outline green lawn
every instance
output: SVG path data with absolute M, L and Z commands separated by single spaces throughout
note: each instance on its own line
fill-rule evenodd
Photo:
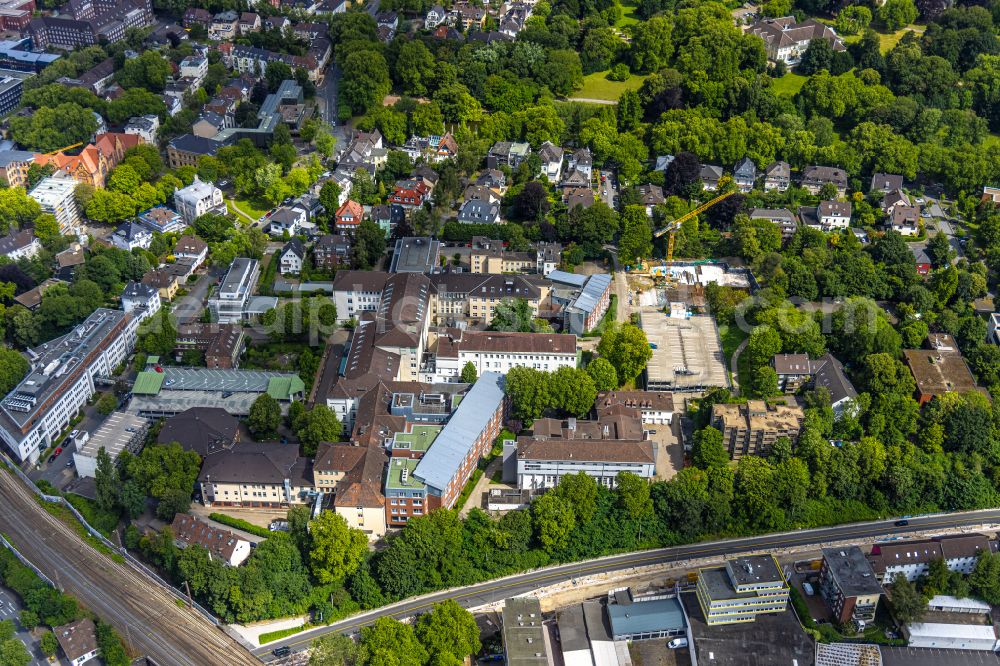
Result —
M 622 10 L 622 18 L 616 23 L 616 27 L 624 27 L 638 23 L 639 19 L 635 14 L 637 7 L 633 2 L 628 0 L 619 3 Z
M 902 38 L 906 32 L 911 31 L 921 34 L 925 31 L 924 26 L 909 25 L 893 33 L 884 34 L 879 32 L 881 51 L 885 53 L 891 50 Z
M 724 355 L 727 365 L 731 360 L 732 355 L 742 341 L 748 337 L 748 334 L 737 325 L 719 324 L 719 333 L 722 345 Z
M 774 80 L 773 85 L 775 92 L 782 95 L 793 96 L 802 88 L 808 77 L 803 76 L 789 72 L 782 77 Z
M 270 208 L 266 202 L 246 199 L 235 200 L 233 199 L 226 199 L 227 208 L 232 212 L 238 214 L 242 213 L 243 216 L 249 218 L 251 222 L 255 222 L 267 212 Z
M 584 76 L 584 87 L 572 94 L 574 98 L 595 99 L 613 101 L 617 101 L 621 94 L 628 90 L 636 90 L 640 88 L 647 77 L 643 75 L 633 75 L 627 80 L 622 82 L 612 81 L 607 78 L 608 71 L 603 71 Z

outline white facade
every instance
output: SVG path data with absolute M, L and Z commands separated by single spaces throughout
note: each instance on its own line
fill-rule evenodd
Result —
M 355 318 L 362 312 L 372 312 L 377 311 L 381 298 L 381 290 L 347 289 L 334 291 L 333 298 L 337 313 L 338 322 L 345 322 Z
M 191 185 L 174 191 L 174 197 L 175 207 L 186 223 L 190 224 L 199 216 L 213 212 L 225 212 L 225 205 L 222 192 L 211 183 L 202 182 L 196 175 Z
M 152 232 L 136 223 L 125 223 L 114 232 L 111 237 L 112 244 L 118 248 L 130 252 L 135 248 L 148 249 L 152 241 Z
M 75 190 L 78 183 L 73 178 L 46 177 L 39 182 L 29 195 L 39 203 L 42 212 L 52 214 L 56 219 L 59 225 L 61 233 L 68 235 L 79 235 L 80 213 L 75 198 Z
M 447 358 L 437 356 L 433 372 L 421 373 L 421 381 L 432 383 L 441 382 L 457 382 L 465 365 L 470 362 L 474 365 L 478 376 L 486 372 L 495 372 L 506 374 L 515 367 L 524 367 L 551 372 L 563 367 L 576 368 L 576 351 L 566 353 L 552 352 L 541 353 L 532 351 L 528 352 L 513 351 L 495 352 L 466 351 L 460 350 L 457 357 Z
M 208 306 L 218 322 L 224 324 L 241 322 L 244 318 L 245 307 L 249 302 L 255 288 L 260 271 L 258 261 L 247 258 L 236 258 L 230 266 L 214 296 L 208 299 Z
M 608 488 L 615 488 L 616 478 L 619 472 L 629 472 L 646 479 L 651 479 L 655 473 L 655 462 L 622 462 L 590 461 L 574 459 L 570 460 L 524 460 L 518 457 L 517 462 L 517 488 L 535 490 L 552 488 L 556 486 L 564 475 L 582 472 L 595 479 L 598 484 Z M 609 441 L 607 446 L 614 446 L 615 442 Z
M 196 55 L 192 55 L 183 59 L 179 64 L 179 74 L 181 78 L 188 77 L 194 79 L 195 83 L 195 87 L 200 87 L 207 75 L 208 63 L 208 59 L 204 57 Z
M 284 250 L 280 257 L 279 271 L 282 275 L 291 274 L 297 274 L 301 272 L 302 266 L 302 257 L 296 251 L 289 247 Z
M 922 622 L 908 625 L 905 631 L 909 638 L 909 647 L 916 648 L 958 649 L 967 650 L 994 651 L 1000 646 L 993 625 Z
M 130 134 L 139 136 L 144 143 L 151 145 L 155 145 L 157 140 L 158 131 L 160 126 L 159 117 L 153 114 L 132 118 L 124 129 L 124 134 Z
M 141 322 L 157 313 L 162 308 L 162 302 L 159 295 L 159 290 L 140 283 L 129 282 L 121 297 L 121 303 L 123 311 L 133 313 Z
M 989 341 L 1000 346 L 1000 313 L 996 312 L 990 315 L 989 336 L 988 337 Z

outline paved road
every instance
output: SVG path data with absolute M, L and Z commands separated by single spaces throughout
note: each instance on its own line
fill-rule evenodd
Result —
M 209 287 L 221 277 L 223 270 L 218 268 L 212 268 L 205 272 L 190 288 L 187 295 L 178 300 L 171 311 L 176 319 L 177 323 L 189 323 L 198 319 L 201 315 L 206 305 L 206 299 Z
M 175 598 L 146 575 L 124 565 L 117 564 L 82 540 L 74 530 L 50 514 L 36 502 L 30 490 L 13 474 L 0 471 L 0 529 L 18 550 L 61 588 L 73 595 L 86 607 L 116 628 L 136 652 L 150 656 L 161 666 L 249 666 L 258 662 L 237 643 L 194 611 L 177 606 Z
M 32 658 L 27 666 L 52 666 L 41 650 L 38 642 L 30 632 L 21 625 L 19 619 L 21 609 L 17 595 L 6 588 L 0 587 L 0 621 L 7 620 L 13 621 L 15 625 L 15 637 L 25 645 Z
M 791 547 L 817 545 L 833 541 L 892 536 L 899 537 L 925 531 L 932 532 L 965 525 L 977 525 L 1000 521 L 1000 509 L 985 511 L 948 514 L 911 518 L 909 526 L 897 527 L 892 520 L 850 524 L 835 527 L 705 543 L 632 553 L 543 569 L 494 581 L 432 594 L 399 603 L 271 644 L 254 652 L 266 661 L 271 660 L 270 651 L 279 646 L 290 646 L 293 651 L 305 649 L 313 639 L 330 632 L 351 633 L 383 616 L 405 618 L 425 611 L 434 604 L 450 598 L 467 607 L 475 607 L 531 592 L 539 588 L 593 574 L 623 570 L 635 567 L 671 563 L 699 558 L 728 556 L 762 549 L 773 550 Z

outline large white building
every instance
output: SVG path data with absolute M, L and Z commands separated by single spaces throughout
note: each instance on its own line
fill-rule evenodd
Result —
M 949 596 L 938 595 L 928 600 L 928 610 L 921 622 L 911 623 L 905 627 L 904 632 L 911 648 L 954 649 L 965 650 L 996 651 L 1000 645 L 1000 641 L 991 617 L 992 607 L 987 603 L 969 598 L 961 599 Z M 946 663 L 947 661 L 942 655 L 940 663 Z
M 41 452 L 70 425 L 70 421 L 96 392 L 95 377 L 110 377 L 114 369 L 125 360 L 134 348 L 139 319 L 130 313 L 100 308 L 68 334 L 50 341 L 28 352 L 32 365 L 30 372 L 0 403 L 0 436 L 18 461 L 37 462 Z
M 174 197 L 175 208 L 187 224 L 191 224 L 197 217 L 209 213 L 225 213 L 226 209 L 225 204 L 221 190 L 211 183 L 201 181 L 196 175 L 192 184 L 184 188 L 175 190 Z
M 222 324 L 237 323 L 241 322 L 244 318 L 260 273 L 259 264 L 256 260 L 242 257 L 233 260 L 217 291 L 208 301 L 208 305 L 216 321 Z
M 121 303 L 123 311 L 132 313 L 141 322 L 157 313 L 161 309 L 162 304 L 159 294 L 159 290 L 149 285 L 139 282 L 129 281 L 126 286 L 121 296 Z
M 467 363 L 472 363 L 478 376 L 488 371 L 506 374 L 514 367 L 525 367 L 551 372 L 563 367 L 576 368 L 576 336 L 564 334 L 445 330 L 437 334 L 434 359 L 421 370 L 421 380 L 432 383 L 460 381 L 461 372 Z
M 374 312 L 378 310 L 383 290 L 389 277 L 387 273 L 376 271 L 358 271 L 346 270 L 337 272 L 333 282 L 333 298 L 337 312 L 338 322 L 345 322 L 358 317 L 362 312 Z
M 29 195 L 39 203 L 42 212 L 52 214 L 56 219 L 59 225 L 61 233 L 79 235 L 80 212 L 75 199 L 75 190 L 78 182 L 72 178 L 51 176 L 43 179 L 32 190 Z
M 651 479 L 655 474 L 655 450 L 653 442 L 647 441 L 538 439 L 518 442 L 516 448 L 517 488 L 535 490 L 555 487 L 564 475 L 582 472 L 595 479 L 599 485 L 610 488 L 616 486 L 616 477 L 621 472 L 629 472 L 645 479 Z M 505 458 L 509 448 L 505 444 Z
M 939 536 L 929 540 L 900 542 L 878 543 L 873 546 L 870 557 L 873 568 L 883 585 L 891 583 L 896 576 L 901 574 L 912 582 L 927 573 L 931 560 L 942 559 L 949 571 L 958 572 L 966 576 L 972 573 L 980 552 L 991 552 L 991 543 L 987 537 L 981 534 L 962 534 L 950 536 Z

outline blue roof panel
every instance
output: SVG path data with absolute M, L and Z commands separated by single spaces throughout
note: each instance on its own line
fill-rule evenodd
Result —
M 615 637 L 658 632 L 668 630 L 682 630 L 686 628 L 686 622 L 678 598 L 668 598 L 624 604 L 611 604 L 607 606 L 608 613 L 612 627 L 612 632 Z
M 428 485 L 442 492 L 457 474 L 461 465 L 478 437 L 487 426 L 504 398 L 504 376 L 495 372 L 485 372 L 465 396 L 457 409 L 414 470 L 414 475 Z
M 605 291 L 609 286 L 611 282 L 611 276 L 607 274 L 595 274 L 590 277 L 573 305 L 583 311 L 588 313 L 593 311 Z
M 587 276 L 574 274 L 559 270 L 555 270 L 550 272 L 547 278 L 553 281 L 578 287 L 582 287 L 587 282 Z

